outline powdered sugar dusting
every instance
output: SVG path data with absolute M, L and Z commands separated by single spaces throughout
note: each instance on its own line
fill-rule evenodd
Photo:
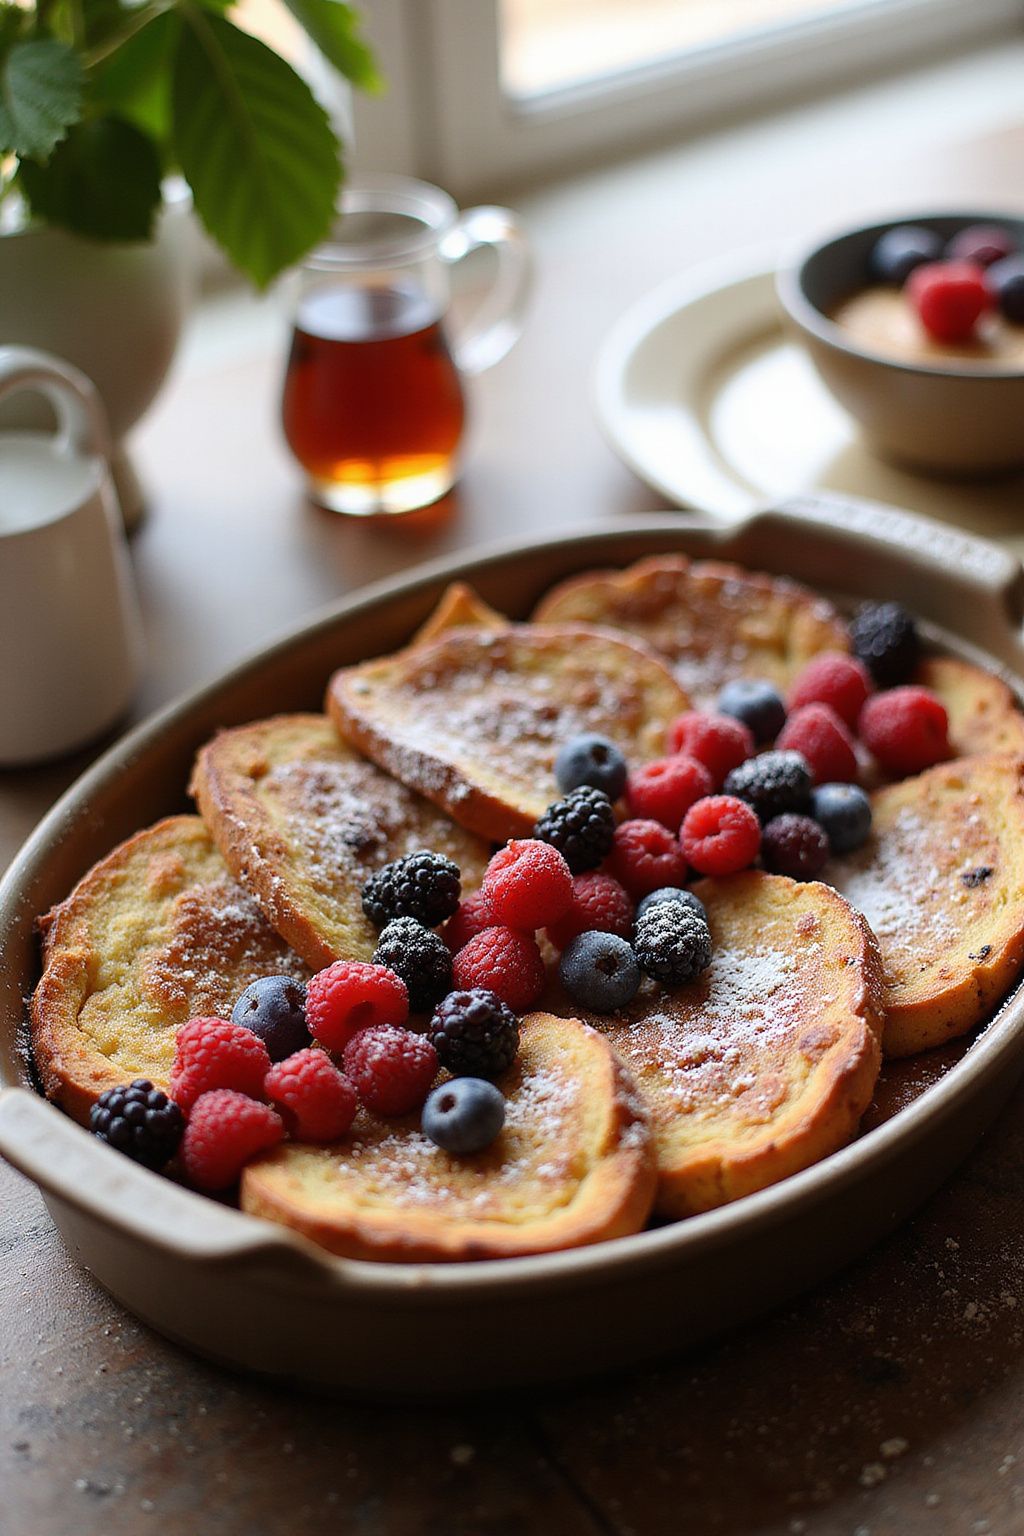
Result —
M 507 1098 L 505 1128 L 492 1147 L 471 1157 L 452 1157 L 442 1151 L 417 1128 L 415 1121 L 384 1123 L 361 1112 L 355 1124 L 352 1141 L 332 1168 L 332 1176 L 362 1203 L 387 1202 L 389 1206 L 419 1209 L 443 1208 L 445 1219 L 516 1220 L 516 1212 L 557 1208 L 571 1200 L 586 1170 L 579 1161 L 582 1082 L 572 1071 L 541 1064 L 528 1064 Z

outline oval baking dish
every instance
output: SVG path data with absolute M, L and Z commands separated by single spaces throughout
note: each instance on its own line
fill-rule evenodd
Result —
M 160 1331 L 210 1357 L 260 1371 L 378 1396 L 442 1394 L 554 1380 L 652 1359 L 766 1310 L 848 1261 L 901 1220 L 954 1169 L 1008 1096 L 1024 1063 L 1024 999 L 1018 992 L 964 1049 L 916 1059 L 915 1073 L 887 1081 L 887 1106 L 856 1142 L 803 1173 L 727 1207 L 630 1237 L 550 1256 L 447 1266 L 371 1264 L 333 1258 L 290 1232 L 230 1209 L 135 1166 L 93 1138 L 33 1091 L 23 1035 L 23 1003 L 39 972 L 33 918 L 63 896 L 95 860 L 149 821 L 186 807 L 185 788 L 194 751 L 215 729 L 283 710 L 319 707 L 326 678 L 335 667 L 388 651 L 406 640 L 452 578 L 466 579 L 503 611 L 523 617 L 546 588 L 568 575 L 672 550 L 724 558 L 796 578 L 843 600 L 882 596 L 907 602 L 939 645 L 999 670 L 1021 694 L 1024 574 L 1018 561 L 996 547 L 885 507 L 824 500 L 795 503 L 729 527 L 669 514 L 564 533 L 436 563 L 343 601 L 214 683 L 166 709 L 109 750 L 54 807 L 14 861 L 0 889 L 0 1152 L 37 1182 L 67 1245 L 117 1298 Z

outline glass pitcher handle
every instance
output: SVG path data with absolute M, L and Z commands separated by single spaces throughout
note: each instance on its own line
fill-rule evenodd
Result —
M 464 212 L 455 226 L 442 239 L 439 249 L 442 260 L 453 266 L 480 247 L 489 247 L 495 251 L 498 262 L 497 274 L 491 288 L 464 330 L 452 341 L 455 360 L 461 372 L 470 375 L 478 374 L 499 361 L 507 354 L 521 333 L 532 276 L 532 260 L 523 230 L 509 210 L 494 206 L 478 206 Z

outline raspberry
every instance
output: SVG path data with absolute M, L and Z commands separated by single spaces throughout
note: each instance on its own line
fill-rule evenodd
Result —
M 719 876 L 735 873 L 748 867 L 756 859 L 760 846 L 761 835 L 759 820 L 754 810 L 744 801 L 732 795 L 719 795 L 700 801 L 688 812 L 682 826 L 680 836 L 686 860 L 701 874 Z
M 668 738 L 669 750 L 674 753 L 683 753 L 703 764 L 711 774 L 715 787 L 720 786 L 729 772 L 754 754 L 756 746 L 751 729 L 733 716 L 698 712 L 688 712 L 678 716 L 669 729 Z
M 899 603 L 865 604 L 851 622 L 849 628 L 853 651 L 864 662 L 877 686 L 884 688 L 892 687 L 906 682 L 914 672 L 920 656 L 920 643 L 914 619 Z
M 907 284 L 908 296 L 925 330 L 940 342 L 955 343 L 968 341 L 974 333 L 977 322 L 992 306 L 992 294 L 983 273 L 973 262 L 950 261 L 923 264 L 912 273 Z
M 616 819 L 611 801 L 603 791 L 588 785 L 582 785 L 570 792 L 564 799 L 549 806 L 533 830 L 536 838 L 552 845 L 562 854 L 572 874 L 579 874 L 598 866 L 611 848 Z
M 662 886 L 681 884 L 686 874 L 686 864 L 676 838 L 658 822 L 647 819 L 635 819 L 622 822 L 616 829 L 612 852 L 608 861 L 610 871 L 636 899 Z
M 960 230 L 949 242 L 946 253 L 951 260 L 958 262 L 967 261 L 986 269 L 1015 253 L 1017 248 L 1013 237 L 1004 227 L 988 224 L 975 224 Z
M 492 857 L 485 871 L 481 887 L 489 900 L 495 923 L 523 929 L 537 929 L 556 921 L 568 911 L 572 901 L 572 878 L 566 859 L 550 844 L 534 839 L 514 840 Z
M 352 1123 L 358 1103 L 355 1087 L 334 1064 L 323 1050 L 308 1047 L 293 1054 L 272 1068 L 266 1079 L 266 1091 L 294 1137 L 310 1142 L 331 1142 L 343 1136 Z
M 441 1003 L 431 1019 L 429 1034 L 441 1064 L 454 1075 L 490 1078 L 498 1076 L 510 1066 L 515 1058 L 519 1042 L 519 1025 L 515 1013 L 498 995 L 484 987 L 453 991 Z
M 629 776 L 626 791 L 627 806 L 632 816 L 653 819 L 673 831 L 677 831 L 687 810 L 698 800 L 712 793 L 714 786 L 710 771 L 695 758 L 680 754 L 647 763 Z
M 306 1005 L 307 1024 L 312 1035 L 328 1050 L 340 1052 L 359 1031 L 371 1026 L 404 1024 L 408 1018 L 409 1000 L 406 985 L 397 975 L 382 965 L 353 961 L 338 961 L 315 975 L 308 983 Z
M 793 712 L 808 704 L 817 703 L 829 705 L 848 727 L 855 730 L 860 711 L 873 688 L 871 676 L 863 662 L 843 652 L 827 651 L 815 656 L 800 672 L 790 692 L 789 707 Z
M 676 987 L 694 980 L 709 966 L 712 955 L 712 943 L 708 923 L 691 909 L 679 903 L 670 903 L 650 908 L 637 922 L 634 944 L 637 962 L 644 973 L 665 986 Z
M 834 709 L 824 703 L 811 703 L 803 706 L 790 715 L 777 740 L 777 748 L 795 750 L 805 758 L 817 783 L 850 782 L 856 778 L 858 767 L 853 738 Z
M 762 833 L 762 858 L 765 868 L 771 872 L 799 880 L 811 879 L 822 870 L 829 857 L 830 848 L 827 836 L 821 827 L 809 817 L 791 813 L 786 813 L 768 822 Z
M 868 700 L 861 715 L 859 725 L 861 738 L 886 773 L 893 777 L 901 777 L 919 772 L 949 757 L 948 720 L 946 709 L 930 690 L 916 686 L 904 686 L 881 693 Z
M 463 899 L 456 911 L 441 931 L 441 935 L 453 955 L 461 949 L 475 936 L 493 923 L 489 899 L 483 891 L 477 891 Z
M 763 753 L 729 774 L 725 784 L 725 793 L 749 802 L 762 822 L 788 811 L 804 812 L 808 808 L 813 780 L 809 766 L 801 753 L 792 750 L 782 751 L 775 750 Z
M 417 1012 L 429 1011 L 452 987 L 452 956 L 442 937 L 411 918 L 397 918 L 388 923 L 382 931 L 373 958 L 374 963 L 385 967 L 401 978 L 407 987 L 410 1009 Z
M 555 924 L 548 927 L 547 936 L 552 944 L 561 951 L 578 934 L 589 931 L 609 932 L 628 939 L 631 935 L 634 916 L 634 903 L 624 887 L 609 874 L 590 872 L 573 879 L 573 904 L 567 914 Z
M 543 990 L 546 978 L 544 962 L 533 934 L 499 925 L 490 927 L 472 939 L 455 957 L 453 965 L 453 986 L 460 990 L 482 988 L 492 991 L 517 1012 L 526 1011 L 537 1001 Z
M 175 1153 L 181 1140 L 185 1121 L 180 1107 L 145 1078 L 104 1091 L 90 1109 L 90 1130 L 100 1139 L 137 1162 L 154 1170 L 162 1169 Z
M 200 1095 L 216 1089 L 231 1089 L 254 1098 L 262 1097 L 264 1080 L 271 1064 L 269 1053 L 263 1041 L 247 1028 L 217 1017 L 203 1017 L 190 1020 L 177 1033 L 170 1084 L 171 1096 L 187 1117 Z
M 201 1094 L 192 1108 L 182 1143 L 182 1162 L 187 1179 L 197 1189 L 214 1192 L 225 1189 L 236 1182 L 246 1164 L 258 1154 L 277 1144 L 284 1137 L 284 1125 L 279 1115 L 268 1106 L 242 1093 L 227 1089 L 218 1089 Z
M 458 905 L 461 893 L 460 873 L 457 865 L 443 855 L 425 850 L 419 850 L 389 863 L 370 877 L 362 889 L 362 909 L 375 925 L 382 928 L 390 919 L 406 916 L 414 918 L 428 927 L 435 927 L 451 917 Z
M 429 1038 L 386 1023 L 361 1030 L 344 1048 L 344 1071 L 355 1086 L 364 1105 L 378 1115 L 397 1116 L 409 1113 L 423 1104 L 438 1069 L 437 1053 Z

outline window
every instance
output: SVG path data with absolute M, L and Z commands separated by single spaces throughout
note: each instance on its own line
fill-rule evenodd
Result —
M 849 83 L 873 69 L 917 62 L 928 53 L 1023 26 L 1023 0 L 362 0 L 368 31 L 390 82 L 389 93 L 376 101 L 355 100 L 356 167 L 416 173 L 446 185 L 459 196 L 494 195 L 511 183 L 554 173 L 674 132 L 696 131 L 707 123 L 831 84 Z

